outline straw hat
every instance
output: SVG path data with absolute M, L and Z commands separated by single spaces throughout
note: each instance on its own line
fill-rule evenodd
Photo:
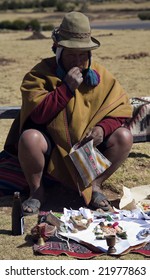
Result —
M 76 12 L 72 11 L 74 12 L 67 13 L 64 17 L 60 26 L 59 27 L 54 29 L 52 33 L 52 38 L 54 42 L 57 46 L 62 46 L 62 47 L 87 50 L 90 50 L 98 48 L 100 46 L 100 42 L 91 36 L 91 30 L 89 21 L 88 17 L 83 14 L 79 12 Z

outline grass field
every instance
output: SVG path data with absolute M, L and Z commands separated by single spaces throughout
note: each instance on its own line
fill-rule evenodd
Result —
M 93 30 L 92 34 L 100 40 L 102 46 L 97 50 L 93 51 L 93 58 L 103 65 L 115 75 L 128 93 L 130 97 L 150 96 L 149 74 L 150 72 L 150 31 L 140 30 Z M 1 84 L 0 89 L 0 101 L 1 105 L 16 106 L 21 105 L 20 85 L 23 77 L 28 70 L 43 58 L 52 55 L 51 47 L 52 43 L 50 36 L 50 32 L 42 32 L 48 39 L 40 40 L 24 40 L 32 34 L 28 31 L 22 32 L 1 31 L 0 34 L 0 77 Z M 0 231 L 1 235 L 0 250 L 0 259 L 41 259 L 41 256 L 34 256 L 32 252 L 32 243 L 30 237 L 30 229 L 37 221 L 37 216 L 29 217 L 25 218 L 26 229 L 25 236 L 15 237 L 11 236 L 11 222 L 10 218 L 11 208 L 11 199 L 7 208 L 5 204 L 5 199 L 0 199 Z M 120 192 L 123 186 L 131 188 L 140 185 L 148 185 L 150 182 L 150 177 L 149 173 L 150 165 L 149 161 L 150 155 L 149 143 L 134 144 L 130 156 L 119 169 L 106 183 L 112 190 Z M 0 150 L 2 150 L 5 139 L 11 123 L 11 121 L 5 120 L 0 120 Z M 43 18 L 43 14 L 35 13 L 30 14 L 25 13 L 21 15 L 17 13 L 8 13 L 0 15 L 1 19 L 15 19 L 18 15 L 22 18 Z M 125 59 L 124 55 L 145 53 L 145 57 L 130 59 Z M 120 259 L 145 259 L 139 255 L 130 254 L 120 257 Z M 96 259 L 115 259 L 108 256 L 103 256 Z M 54 257 L 42 256 L 42 259 L 54 259 Z M 55 20 L 53 17 L 52 22 L 57 25 L 59 18 Z M 69 257 L 61 256 L 56 259 L 67 259 Z M 145 5 L 150 5 L 147 1 Z M 44 17 L 48 16 L 45 13 Z M 118 7 L 117 5 L 114 9 Z

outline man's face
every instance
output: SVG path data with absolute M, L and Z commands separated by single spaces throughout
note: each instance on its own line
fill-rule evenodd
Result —
M 64 48 L 63 52 L 62 53 L 61 60 L 64 67 L 67 73 L 71 68 L 75 67 L 79 67 L 81 71 L 86 68 L 88 67 L 89 62 L 89 58 L 88 51 L 84 51 L 77 49 L 70 49 Z

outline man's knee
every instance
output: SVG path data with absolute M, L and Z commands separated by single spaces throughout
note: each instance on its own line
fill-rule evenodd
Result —
M 133 137 L 130 131 L 126 128 L 120 127 L 122 128 L 118 128 L 111 136 L 113 137 L 110 137 L 110 145 L 118 145 L 119 147 L 126 148 L 130 150 L 132 146 L 133 142 Z M 120 151 L 121 153 L 121 150 Z
M 38 143 L 39 139 L 39 132 L 33 129 L 30 129 L 23 131 L 20 137 L 19 141 L 19 145 L 28 146 Z
M 51 143 L 44 134 L 39 131 L 35 129 L 30 129 L 23 131 L 23 132 L 20 137 L 19 142 L 19 150 L 22 150 L 22 147 L 24 150 L 42 152 L 43 154 L 50 153 L 51 149 Z
M 133 142 L 133 137 L 129 129 L 125 128 L 120 128 L 118 131 L 118 142 L 119 140 L 122 145 L 132 146 Z

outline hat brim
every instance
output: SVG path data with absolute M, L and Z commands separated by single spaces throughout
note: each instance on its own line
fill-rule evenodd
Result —
M 56 36 L 54 41 L 57 43 L 57 46 L 62 46 L 60 47 L 75 49 L 88 50 L 92 50 L 97 48 L 100 47 L 100 42 L 93 37 L 89 38 L 91 39 L 87 41 L 79 40 L 75 39 L 71 40 L 66 39 L 66 40 L 60 36 L 60 38 L 58 35 L 56 40 Z

